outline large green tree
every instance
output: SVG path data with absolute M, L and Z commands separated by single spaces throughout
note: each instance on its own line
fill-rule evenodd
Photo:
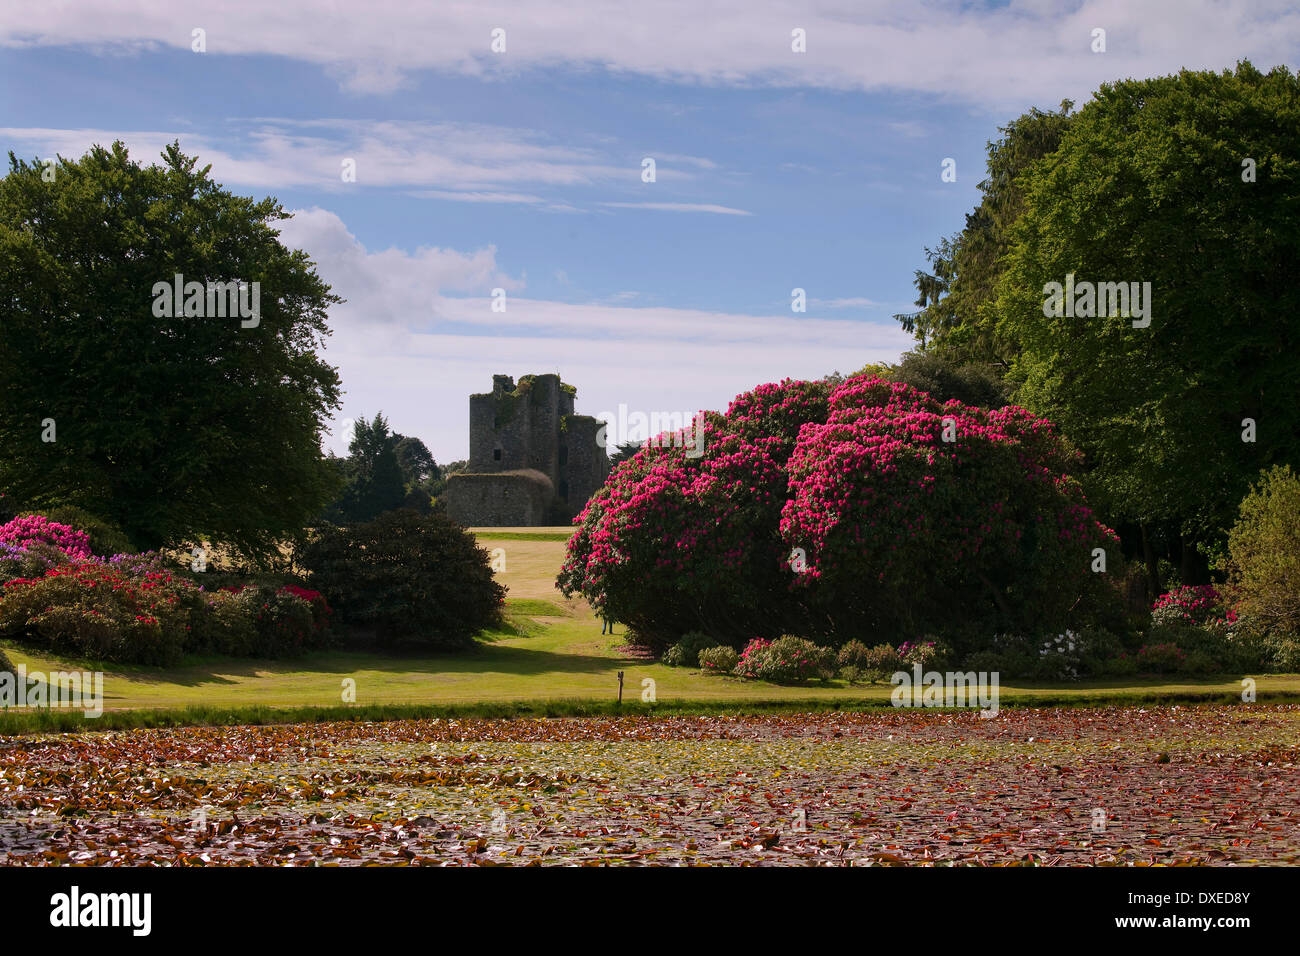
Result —
M 283 247 L 274 224 L 289 217 L 275 200 L 236 196 L 219 185 L 174 143 L 164 151 L 162 165 L 133 163 L 121 142 L 48 166 L 14 158 L 0 186 L 0 488 L 25 508 L 70 503 L 115 522 L 142 546 L 164 545 L 202 534 L 257 555 L 301 528 L 338 489 L 319 449 L 324 422 L 339 403 L 339 376 L 316 353 L 327 334 L 326 308 L 338 302 L 304 253 Z M 187 283 L 248 283 L 247 305 L 259 289 L 259 319 L 175 316 L 155 288 L 180 274 Z
M 1163 525 L 1182 537 L 1185 556 L 1196 542 L 1220 537 L 1254 476 L 1270 464 L 1300 464 L 1300 405 L 1296 400 L 1300 257 L 1300 78 L 1282 66 L 1264 74 L 1244 62 L 1235 71 L 1199 72 L 1105 85 L 1073 118 L 1057 149 L 1034 165 L 1024 181 L 1024 202 L 999 286 L 998 337 L 1017 344 L 1011 377 L 1020 384 L 1017 399 L 1057 423 L 1088 454 L 1090 495 L 1112 519 L 1148 529 Z M 1151 283 L 1148 316 L 1087 305 L 1083 282 Z M 1074 314 L 1058 314 L 1049 283 L 1065 284 L 1070 273 L 1076 286 Z

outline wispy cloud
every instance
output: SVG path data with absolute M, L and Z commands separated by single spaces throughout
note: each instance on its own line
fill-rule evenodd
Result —
M 665 202 L 620 202 L 606 201 L 599 204 L 608 207 L 654 210 L 676 212 L 696 212 L 743 216 L 749 216 L 754 214 L 745 210 L 712 204 Z
M 580 386 L 579 409 L 593 412 L 625 402 L 647 408 L 722 408 L 736 394 L 762 382 L 790 376 L 816 377 L 834 370 L 850 371 L 871 361 L 893 361 L 911 342 L 896 324 L 795 316 L 782 309 L 768 315 L 635 305 L 645 294 L 629 289 L 596 302 L 575 303 L 525 297 L 523 279 L 514 277 L 498 262 L 494 246 L 469 252 L 441 248 L 368 250 L 331 211 L 315 208 L 299 211 L 282 226 L 282 242 L 307 251 L 345 303 L 332 309 L 326 359 L 339 366 L 348 391 L 342 417 L 390 411 L 394 429 L 423 437 L 441 460 L 464 457 L 469 436 L 463 396 L 487 388 L 492 373 L 558 370 Z M 506 312 L 493 312 L 490 292 L 495 286 L 508 289 Z
M 1103 80 L 1227 66 L 1248 55 L 1265 66 L 1294 61 L 1300 40 L 1300 9 L 1290 0 L 1082 0 L 1064 5 L 1036 0 L 998 5 L 941 0 L 908 6 L 882 0 L 846 4 L 841 0 L 720 0 L 707 4 L 646 0 L 631 7 L 619 0 L 536 0 L 526 3 L 485 0 L 470 4 L 413 5 L 407 0 L 369 0 L 360 18 L 352 4 L 321 5 L 307 0 L 226 0 L 220 7 L 199 12 L 169 0 L 72 1 L 55 4 L 6 5 L 0 12 L 0 45 L 78 45 L 98 50 L 168 47 L 188 51 L 194 26 L 207 30 L 208 56 L 279 56 L 320 64 L 356 93 L 380 94 L 401 88 L 414 71 L 429 70 L 484 77 L 557 66 L 595 67 L 680 83 L 916 91 L 985 105 L 1032 102 L 1051 106 L 1063 96 L 1082 97 Z M 507 30 L 507 51 L 498 55 L 490 50 L 491 30 Z M 1091 30 L 1107 29 L 1107 53 L 1091 53 Z M 791 52 L 791 30 L 806 30 L 807 53 Z
M 809 300 L 809 304 L 815 307 L 831 309 L 854 308 L 877 306 L 882 303 L 863 297 L 847 297 L 845 298 L 823 299 L 814 298 Z

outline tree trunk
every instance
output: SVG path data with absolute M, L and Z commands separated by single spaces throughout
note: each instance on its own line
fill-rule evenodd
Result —
M 1160 584 L 1158 564 L 1148 536 L 1146 523 L 1141 523 L 1140 528 L 1143 557 L 1147 572 L 1147 583 L 1151 591 L 1150 596 L 1151 602 L 1163 592 Z

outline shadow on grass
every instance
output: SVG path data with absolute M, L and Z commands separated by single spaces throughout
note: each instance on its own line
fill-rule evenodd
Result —
M 167 668 L 106 662 L 57 660 L 59 669 L 101 671 L 109 678 L 135 684 L 169 683 L 183 688 L 205 685 L 235 685 L 251 679 L 283 677 L 298 674 L 354 675 L 361 672 L 398 672 L 403 674 L 466 675 L 498 674 L 526 678 L 560 674 L 587 675 L 604 673 L 621 666 L 641 663 L 629 657 L 552 651 L 539 648 L 478 642 L 470 649 L 434 654 L 420 650 L 405 651 L 393 650 L 376 651 L 343 649 L 311 652 L 294 658 L 272 659 L 216 656 L 187 658 L 179 665 Z M 55 664 L 55 659 L 33 651 L 33 655 Z M 517 635 L 492 635 L 500 641 Z

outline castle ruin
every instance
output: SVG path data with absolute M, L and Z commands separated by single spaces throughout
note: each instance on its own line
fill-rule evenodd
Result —
M 466 527 L 568 525 L 607 478 L 611 466 L 604 447 L 596 441 L 602 422 L 594 417 L 574 414 L 575 388 L 562 382 L 556 374 L 526 375 L 516 385 L 511 375 L 493 375 L 493 391 L 470 396 L 470 454 L 465 471 L 449 477 L 444 497 L 449 517 Z

